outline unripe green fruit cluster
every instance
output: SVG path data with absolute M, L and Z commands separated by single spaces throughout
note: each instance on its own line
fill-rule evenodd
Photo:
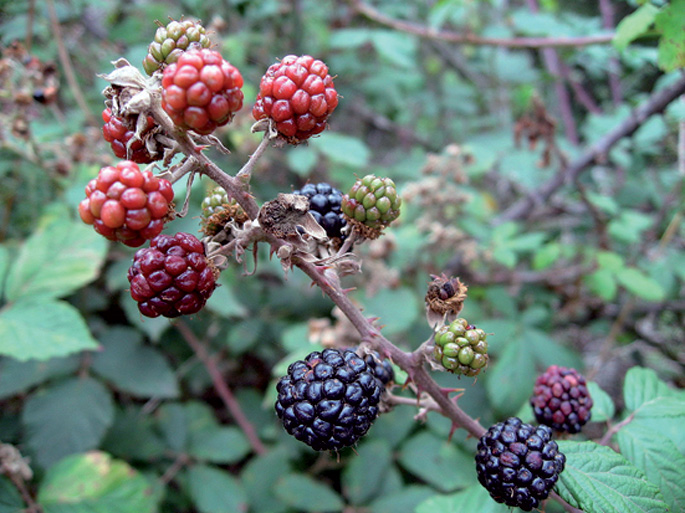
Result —
M 383 228 L 399 217 L 400 212 L 401 200 L 397 192 L 395 184 L 390 178 L 381 178 L 370 174 L 357 181 L 343 198 L 341 208 L 344 214 L 349 218 L 372 228 Z
M 458 374 L 469 376 L 476 376 L 488 363 L 486 334 L 483 330 L 472 325 L 462 318 L 458 318 L 448 325 L 440 327 L 435 335 L 434 358 L 449 371 Z
M 199 48 L 209 48 L 211 43 L 205 32 L 204 28 L 200 23 L 190 20 L 183 20 L 179 21 L 172 21 L 164 27 L 159 27 L 156 32 L 153 42 L 148 46 L 148 53 L 143 62 L 143 67 L 147 74 L 151 75 L 156 71 L 165 65 L 176 62 L 182 53 L 188 49 L 191 45 L 195 45 Z
M 203 217 L 207 217 L 225 210 L 225 206 L 231 202 L 225 190 L 221 187 L 217 186 L 204 198 L 201 205 Z

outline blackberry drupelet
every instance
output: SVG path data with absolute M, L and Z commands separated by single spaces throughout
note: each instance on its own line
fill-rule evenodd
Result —
M 367 354 L 364 358 L 364 360 L 377 379 L 381 382 L 383 386 L 387 386 L 390 382 L 394 381 L 395 375 L 392 365 L 387 358 L 382 358 L 375 350 L 371 354 Z
M 277 385 L 278 397 L 274 407 L 287 432 L 316 450 L 338 450 L 355 444 L 368 430 L 378 415 L 378 405 L 384 386 L 361 357 L 351 350 L 325 349 L 311 353 L 303 360 L 298 360 L 290 365 L 286 375 L 280 379 Z
M 494 425 L 479 439 L 475 461 L 479 481 L 488 491 L 494 500 L 512 507 L 518 507 L 525 511 L 530 511 L 539 506 L 540 501 L 546 499 L 564 468 L 566 459 L 563 453 L 559 452 L 557 443 L 551 439 L 552 431 L 548 426 L 535 426 L 524 423 L 515 416 Z
M 578 433 L 584 424 L 590 420 L 593 402 L 588 391 L 586 379 L 574 369 L 553 365 L 537 378 L 530 402 L 538 422 L 551 427 L 556 431 L 572 433 Z
M 323 182 L 316 184 L 307 184 L 300 189 L 293 191 L 293 194 L 306 196 L 309 200 L 310 204 L 310 211 L 315 219 L 324 229 L 331 240 L 337 238 L 342 241 L 346 236 L 340 231 L 348 224 L 341 212 L 342 192 L 327 183 Z

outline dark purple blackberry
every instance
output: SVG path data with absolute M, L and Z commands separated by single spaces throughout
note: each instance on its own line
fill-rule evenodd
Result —
M 557 431 L 572 433 L 578 433 L 584 424 L 590 420 L 593 403 L 587 388 L 586 379 L 574 369 L 553 365 L 537 378 L 530 402 L 538 422 L 551 427 Z
M 351 350 L 326 349 L 310 353 L 304 360 L 298 360 L 290 365 L 286 375 L 280 379 L 277 385 L 278 396 L 275 409 L 287 432 L 316 450 L 335 450 L 354 445 L 368 430 L 378 414 L 378 405 L 383 389 L 382 385 L 361 357 Z
M 525 511 L 530 511 L 539 506 L 540 501 L 546 499 L 564 468 L 566 459 L 563 453 L 559 452 L 557 443 L 551 439 L 552 431 L 548 426 L 536 426 L 524 423 L 518 418 L 513 417 L 494 425 L 479 439 L 475 461 L 479 481 L 488 491 L 494 500 L 512 507 L 518 507 Z
M 330 239 L 338 238 L 342 241 L 346 238 L 340 231 L 348 224 L 341 212 L 341 207 L 342 195 L 341 191 L 324 182 L 316 184 L 307 184 L 300 189 L 293 191 L 293 194 L 306 196 L 310 202 L 310 211 L 316 220 L 324 229 Z
M 378 353 L 374 351 L 374 352 L 365 356 L 364 360 L 369 368 L 377 379 L 379 379 L 384 387 L 394 380 L 394 371 L 392 365 L 388 359 L 382 359 Z

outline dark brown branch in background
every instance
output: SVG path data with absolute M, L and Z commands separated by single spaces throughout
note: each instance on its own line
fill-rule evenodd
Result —
M 394 29 L 416 35 L 424 38 L 441 40 L 458 44 L 466 44 L 482 46 L 496 46 L 512 48 L 576 47 L 586 46 L 596 44 L 606 44 L 611 42 L 614 36 L 613 32 L 593 36 L 548 38 L 544 37 L 521 37 L 505 38 L 483 37 L 468 33 L 463 34 L 445 30 L 438 30 L 422 25 L 393 18 L 385 15 L 373 7 L 360 0 L 348 0 L 352 7 L 360 14 L 371 20 Z
M 264 454 L 268 451 L 259 438 L 252 424 L 242 410 L 240 405 L 225 381 L 213 357 L 207 351 L 204 345 L 196 336 L 184 321 L 178 320 L 173 324 L 184 338 L 188 344 L 205 367 L 212 380 L 214 388 L 238 425 L 242 429 L 253 449 L 259 455 Z
M 515 202 L 496 218 L 495 222 L 499 223 L 507 220 L 524 219 L 532 216 L 536 206 L 544 205 L 551 196 L 566 184 L 573 183 L 579 175 L 595 162 L 605 160 L 610 149 L 623 138 L 631 135 L 648 119 L 653 115 L 661 112 L 673 101 L 685 92 L 685 74 L 681 74 L 680 78 L 670 86 L 652 94 L 649 98 L 631 112 L 629 117 L 584 151 L 579 157 L 563 168 L 553 177 L 538 189 L 533 191 Z
M 94 126 L 98 126 L 95 117 L 89 108 L 79 84 L 72 66 L 70 58 L 64 42 L 60 24 L 58 19 L 53 0 L 46 0 L 51 27 L 57 46 L 59 59 L 64 73 L 70 88 L 79 107 L 83 113 L 88 124 Z
M 571 68 L 561 61 L 561 64 L 560 70 L 564 78 L 569 84 L 578 102 L 586 108 L 590 112 L 594 114 L 600 114 L 602 110 L 589 93 L 582 85 L 582 84 L 573 78 Z

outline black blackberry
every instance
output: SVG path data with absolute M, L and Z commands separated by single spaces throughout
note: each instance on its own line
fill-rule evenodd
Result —
M 574 369 L 553 365 L 537 378 L 530 402 L 538 422 L 551 427 L 557 431 L 572 433 L 578 433 L 584 424 L 590 420 L 593 403 L 588 390 L 585 377 Z
M 308 183 L 300 189 L 292 192 L 294 194 L 306 196 L 310 202 L 310 211 L 316 220 L 324 229 L 331 240 L 337 238 L 342 241 L 346 236 L 340 232 L 346 226 L 347 222 L 341 212 L 342 192 L 327 183 L 324 182 L 316 184 Z
M 368 430 L 378 414 L 378 405 L 383 389 L 382 385 L 362 358 L 351 350 L 326 349 L 310 353 L 304 360 L 298 360 L 290 365 L 286 375 L 280 379 L 277 385 L 278 396 L 275 409 L 287 432 L 316 450 L 337 450 L 355 444 Z
M 514 416 L 505 421 L 495 424 L 480 438 L 476 458 L 476 468 L 479 481 L 488 491 L 494 500 L 512 507 L 518 507 L 525 511 L 529 511 L 539 506 L 539 502 L 547 498 L 565 465 L 565 457 L 558 449 L 557 443 L 551 439 L 552 431 L 549 427 L 542 425 L 537 427 L 523 422 Z
M 375 350 L 374 352 L 365 356 L 364 360 L 369 368 L 378 380 L 379 379 L 383 386 L 385 386 L 389 383 L 394 380 L 394 371 L 392 365 L 388 359 L 383 359 Z

